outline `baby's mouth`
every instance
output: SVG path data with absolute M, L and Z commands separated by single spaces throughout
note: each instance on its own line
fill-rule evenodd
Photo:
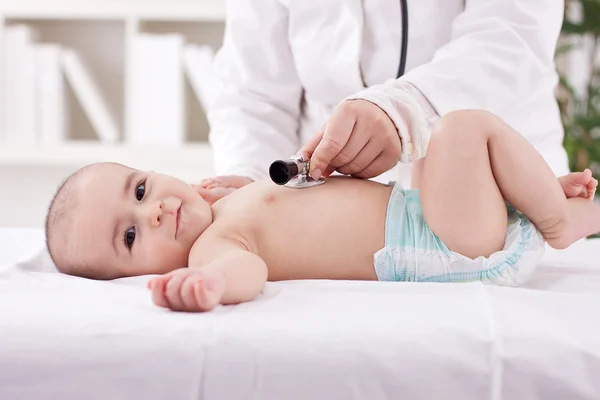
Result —
M 178 209 L 177 209 L 175 225 L 175 238 L 177 238 L 179 231 L 180 224 L 181 212 L 182 205 L 181 203 Z

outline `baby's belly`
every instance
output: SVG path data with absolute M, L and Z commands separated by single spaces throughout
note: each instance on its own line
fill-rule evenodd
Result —
M 385 222 L 387 206 L 391 191 L 390 187 L 370 182 L 341 179 L 330 179 L 321 189 L 315 188 L 289 191 L 272 201 L 272 205 L 267 210 L 267 217 L 257 235 L 258 254 L 267 262 L 270 280 L 305 279 L 350 279 L 367 280 L 376 279 L 372 256 L 385 244 Z

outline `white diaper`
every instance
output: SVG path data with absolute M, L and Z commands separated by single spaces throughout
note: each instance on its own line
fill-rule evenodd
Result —
M 482 281 L 487 283 L 505 286 L 518 286 L 523 284 L 537 266 L 545 250 L 545 242 L 543 236 L 527 218 L 507 204 L 508 216 L 508 224 L 504 248 L 488 257 L 478 257 L 473 259 L 452 251 L 433 233 L 423 217 L 418 190 L 405 190 L 396 184 L 389 201 L 386 222 L 385 247 L 374 254 L 374 266 L 379 280 L 388 281 L 454 282 Z

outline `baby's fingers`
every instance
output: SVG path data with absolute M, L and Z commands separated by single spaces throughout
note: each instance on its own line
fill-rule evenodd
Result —
M 595 196 L 595 193 L 597 189 L 598 184 L 598 180 L 594 178 L 592 178 L 592 179 L 588 185 L 587 188 L 588 199 L 593 200 Z
M 207 311 L 211 310 L 221 303 L 225 288 L 224 276 L 220 273 L 216 271 L 211 272 L 203 275 L 202 278 L 194 283 L 194 293 L 198 306 L 201 311 Z
M 149 284 L 149 288 L 152 293 L 152 299 L 155 304 L 160 307 L 169 308 L 165 295 L 165 289 L 167 280 L 161 277 L 152 280 Z
M 180 292 L 182 301 L 186 311 L 199 311 L 199 305 L 196 298 L 195 293 L 194 285 L 201 279 L 197 274 L 190 274 L 184 281 L 181 286 Z
M 171 278 L 166 285 L 165 292 L 166 300 L 170 309 L 174 311 L 184 311 L 185 307 L 183 301 L 181 297 L 181 287 L 184 280 L 190 275 L 185 271 L 177 271 L 179 273 L 173 274 Z
M 201 279 L 194 282 L 193 287 L 193 292 L 197 306 L 198 311 L 209 311 L 217 305 L 217 301 L 213 299 L 206 286 L 206 282 Z
M 202 180 L 201 179 L 200 186 L 207 188 L 214 183 L 214 180 L 211 178 L 207 178 Z
M 236 189 L 232 188 L 218 187 L 217 188 L 211 189 L 197 188 L 196 190 L 199 195 L 210 205 L 214 204 L 215 202 L 231 193 Z

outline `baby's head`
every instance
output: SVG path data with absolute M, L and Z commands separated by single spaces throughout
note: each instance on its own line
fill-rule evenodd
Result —
M 205 229 L 212 223 L 212 212 L 210 207 L 190 185 L 171 176 L 136 170 L 116 163 L 98 163 L 82 168 L 69 177 L 58 190 L 50 205 L 46 219 L 46 239 L 49 252 L 59 271 L 67 274 L 95 279 L 112 279 L 120 277 L 150 274 L 162 274 L 187 265 L 189 253 L 194 243 Z

